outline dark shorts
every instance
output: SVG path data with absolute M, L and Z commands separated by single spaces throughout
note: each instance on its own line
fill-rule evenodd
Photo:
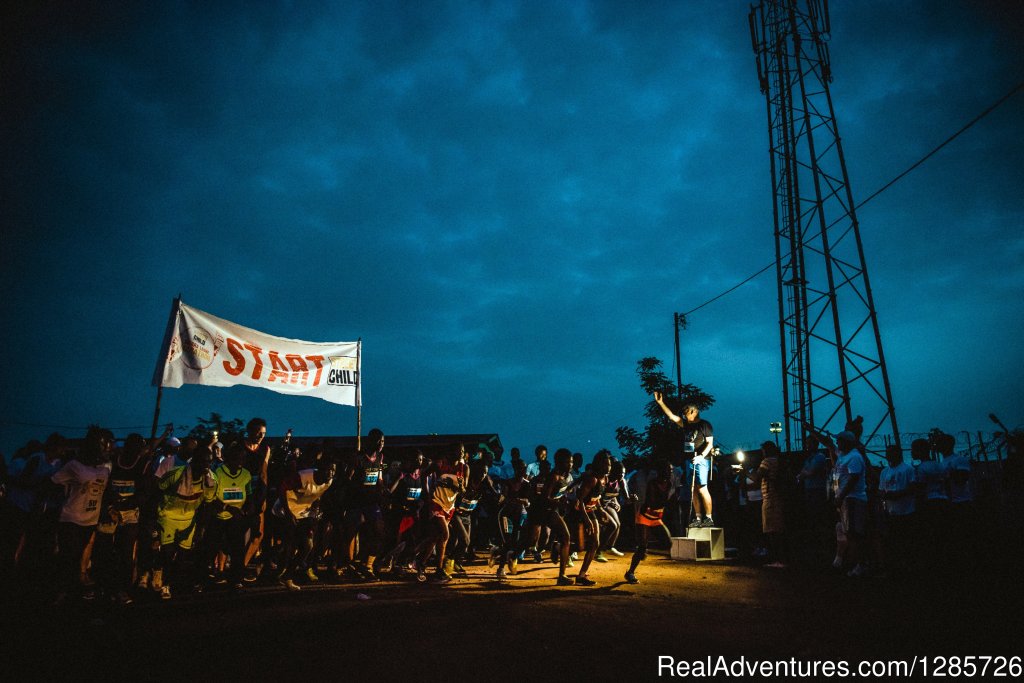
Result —
M 358 526 L 367 523 L 376 523 L 382 521 L 383 517 L 380 506 L 376 504 L 366 506 L 352 509 L 345 511 L 345 523 L 354 526 Z
M 860 537 L 865 535 L 867 527 L 867 502 L 856 499 L 844 498 L 840 513 L 840 519 L 843 529 L 846 534 Z

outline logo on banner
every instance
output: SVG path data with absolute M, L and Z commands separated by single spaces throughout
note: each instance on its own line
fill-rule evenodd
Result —
M 196 370 L 204 370 L 211 366 L 218 351 L 223 342 L 223 338 L 214 338 L 206 329 L 196 326 L 186 328 L 182 341 L 182 358 L 185 365 Z
M 328 375 L 327 384 L 331 386 L 356 386 L 358 374 L 357 369 L 357 359 L 353 357 L 335 356 L 329 356 L 330 369 Z

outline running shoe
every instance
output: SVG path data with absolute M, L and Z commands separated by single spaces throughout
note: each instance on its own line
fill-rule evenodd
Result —
M 301 590 L 301 587 L 297 584 L 292 579 L 288 578 L 279 579 L 279 583 L 290 591 L 293 592 L 297 592 Z
M 125 591 L 121 590 L 116 593 L 114 597 L 115 601 L 120 605 L 125 606 L 132 604 L 133 600 L 131 596 Z
M 570 555 L 570 557 L 566 564 L 566 567 L 571 568 L 575 566 L 575 562 L 573 560 Z
M 586 586 L 592 586 L 596 585 L 596 582 L 585 575 L 578 575 L 575 579 L 575 585 Z
M 499 581 L 507 581 L 508 577 L 504 568 L 499 568 L 496 573 L 496 579 Z
M 338 570 L 338 578 L 345 581 L 358 582 L 363 580 L 364 576 L 360 572 L 356 566 L 352 564 L 349 564 Z
M 607 557 L 601 552 L 598 552 L 595 556 L 595 561 L 603 563 L 607 563 L 609 561 Z
M 493 545 L 488 555 L 487 564 L 488 568 L 492 568 L 496 562 L 496 556 L 499 549 Z
M 171 595 L 171 591 L 169 585 L 163 585 L 160 589 L 160 596 L 162 600 L 170 600 L 172 596 Z
M 464 567 L 460 563 L 456 562 L 452 564 L 453 570 L 453 574 L 465 574 L 467 573 Z
M 714 520 L 709 516 L 702 521 L 701 528 L 710 528 L 715 526 Z
M 90 602 L 95 600 L 97 595 L 94 589 L 90 587 L 84 590 L 81 595 L 81 599 L 85 601 Z
M 609 548 L 608 552 L 617 557 L 623 557 L 624 553 L 620 551 L 617 548 L 613 547 Z
M 439 569 L 435 571 L 433 576 L 433 580 L 438 583 L 448 583 L 452 581 L 452 576 L 443 570 Z
M 306 568 L 305 575 L 306 579 L 311 583 L 315 583 L 319 581 L 319 577 L 317 575 L 315 571 L 312 567 Z
M 689 523 L 688 528 L 702 528 L 703 524 L 703 520 L 699 519 L 695 519 Z
M 245 587 L 243 582 L 236 582 L 233 587 L 233 590 L 237 593 L 241 593 L 245 592 Z
M 514 575 L 517 573 L 519 559 L 517 553 L 511 551 L 507 554 L 506 561 L 508 566 L 508 570 L 509 574 Z
M 557 580 L 557 585 L 562 586 L 570 586 L 574 585 L 574 580 L 566 576 L 559 576 Z
M 141 590 L 148 589 L 150 584 L 150 574 L 149 570 L 144 572 L 140 572 L 138 579 L 136 583 L 136 588 Z
M 542 553 L 538 550 L 533 550 L 532 552 L 534 563 L 538 564 L 543 563 L 543 558 Z
M 625 581 L 630 584 L 634 584 L 634 585 L 639 583 L 638 579 L 633 572 L 627 572 L 624 576 Z
M 579 559 L 578 554 L 577 552 L 571 552 L 570 555 L 570 560 L 575 561 Z
M 417 566 L 416 573 L 416 579 L 418 582 L 423 583 L 427 581 L 427 576 L 426 576 L 424 568 L 420 566 Z

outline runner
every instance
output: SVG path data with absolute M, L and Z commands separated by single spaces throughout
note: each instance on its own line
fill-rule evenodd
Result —
M 665 461 L 661 461 L 656 464 L 655 469 L 656 476 L 648 481 L 643 501 L 639 502 L 635 518 L 635 531 L 637 536 L 636 549 L 632 557 L 630 567 L 624 578 L 630 584 L 640 583 L 635 573 L 639 565 L 646 558 L 649 537 L 653 529 L 661 527 L 665 508 L 672 494 L 672 465 Z
M 465 489 L 459 496 L 450 526 L 452 532 L 446 553 L 448 557 L 446 571 L 451 570 L 449 573 L 465 574 L 464 564 L 468 557 L 471 547 L 473 527 L 473 518 L 483 497 L 488 494 L 498 499 L 499 494 L 487 473 L 488 468 L 485 460 L 481 457 L 471 461 L 468 468 L 469 472 Z
M 104 574 L 102 583 L 118 603 L 125 605 L 133 601 L 127 590 L 132 586 L 140 527 L 140 513 L 145 500 L 148 471 L 155 451 L 173 431 L 169 425 L 160 437 L 149 444 L 139 433 L 128 434 L 123 448 L 117 450 L 112 460 L 112 470 L 104 498 L 104 515 L 111 527 L 110 533 L 97 534 L 95 550 L 96 559 Z
M 585 553 L 581 567 L 575 581 L 576 585 L 592 586 L 596 583 L 588 577 L 588 571 L 594 559 L 600 541 L 599 522 L 597 514 L 607 484 L 610 467 L 610 451 L 602 450 L 595 455 L 591 466 L 583 476 L 577 490 L 576 503 L 570 514 L 569 527 L 576 531 L 577 545 Z
M 619 515 L 621 511 L 620 494 L 625 494 L 628 498 L 628 489 L 624 476 L 624 469 L 621 461 L 613 457 L 610 464 L 608 483 L 604 490 L 601 504 L 598 509 L 599 519 L 612 528 L 604 537 L 603 547 L 612 555 L 622 558 L 624 554 L 615 547 L 621 528 L 621 523 Z M 594 559 L 601 562 L 608 561 L 600 551 Z
M 326 463 L 326 470 L 314 469 L 317 454 L 313 450 L 300 453 L 296 472 L 282 480 L 280 496 L 273 506 L 272 513 L 278 526 L 282 540 L 282 549 L 278 564 L 277 581 L 293 592 L 301 589 L 294 580 L 296 576 L 310 583 L 317 583 L 320 579 L 309 562 L 313 549 L 314 533 L 320 514 L 316 506 L 319 500 L 329 488 L 335 475 L 334 463 Z
M 530 502 L 530 483 L 526 475 L 526 463 L 519 459 L 512 459 L 513 477 L 507 481 L 503 505 L 499 511 L 499 531 L 502 541 L 502 546 L 498 552 L 499 558 L 496 576 L 498 580 L 506 580 L 506 567 L 517 554 L 522 529 L 527 520 L 527 512 Z M 492 550 L 492 557 L 496 554 Z
M 458 443 L 451 452 L 443 457 L 432 466 L 428 481 L 431 499 L 426 509 L 425 529 L 426 537 L 418 548 L 417 559 L 417 581 L 426 582 L 425 566 L 436 549 L 437 559 L 437 568 L 434 575 L 435 580 L 441 583 L 451 582 L 451 575 L 444 571 L 445 549 L 450 536 L 449 523 L 454 513 L 456 500 L 465 489 L 465 449 L 463 444 Z
M 250 567 L 262 547 L 270 548 L 270 540 L 264 538 L 266 507 L 268 496 L 268 467 L 271 453 L 269 445 L 263 443 L 267 433 L 267 423 L 263 418 L 254 417 L 247 423 L 244 443 L 244 468 L 250 472 L 252 478 L 255 513 L 252 519 L 253 527 L 245 557 L 245 567 Z M 257 576 L 254 570 L 246 575 L 245 580 L 254 582 Z
M 224 460 L 215 471 L 217 482 L 214 505 L 216 511 L 213 517 L 205 540 L 207 558 L 204 566 L 211 566 L 220 552 L 227 558 L 227 570 L 222 577 L 237 590 L 243 590 L 244 564 L 247 534 L 251 532 L 254 523 L 255 505 L 253 490 L 252 475 L 243 465 L 245 457 L 245 447 L 237 441 L 231 443 L 224 454 Z
M 345 572 L 352 578 L 364 580 L 378 580 L 369 565 L 369 557 L 379 555 L 384 533 L 382 504 L 385 490 L 383 476 L 385 469 L 383 458 L 384 434 L 381 429 L 370 429 L 365 441 L 365 448 L 350 461 L 343 475 L 348 479 L 348 490 L 345 500 L 345 511 L 342 542 L 345 564 Z
M 380 576 L 391 565 L 393 574 L 396 578 L 402 575 L 403 556 L 408 554 L 406 550 L 415 548 L 416 544 L 417 523 L 420 518 L 423 501 L 424 479 L 422 471 L 424 460 L 423 451 L 417 450 L 405 453 L 402 462 L 402 475 L 389 489 L 390 505 L 385 515 L 385 533 L 380 556 L 375 559 L 373 570 L 375 575 Z
M 111 469 L 109 461 L 114 436 L 107 430 L 92 426 L 88 431 L 82 448 L 77 457 L 69 461 L 50 477 L 53 483 L 64 486 L 67 497 L 61 510 L 57 536 L 61 571 L 55 603 L 62 603 L 69 590 L 76 589 L 84 600 L 94 598 L 93 590 L 83 585 L 81 568 L 83 556 L 99 521 L 102 497 L 108 482 Z
M 195 447 L 190 463 L 172 469 L 159 481 L 159 488 L 162 494 L 157 513 L 160 547 L 160 551 L 156 558 L 151 587 L 154 591 L 158 591 L 163 599 L 171 599 L 171 576 L 180 584 L 188 577 L 197 523 L 197 511 L 203 502 L 211 502 L 216 495 L 217 485 L 216 477 L 210 469 L 212 455 L 209 446 Z M 176 573 L 172 575 L 167 571 L 174 569 Z
M 534 496 L 531 500 L 527 517 L 529 531 L 526 537 L 529 548 L 535 555 L 539 553 L 537 545 L 543 527 L 548 525 L 555 540 L 559 545 L 559 572 L 557 584 L 563 586 L 574 585 L 573 580 L 565 576 L 570 554 L 569 539 L 569 532 L 560 510 L 565 494 L 572 482 L 570 471 L 572 460 L 572 453 L 567 449 L 562 448 L 555 452 L 555 466 L 538 494 L 536 483 L 534 487 Z M 518 560 L 518 552 L 509 558 L 510 573 L 515 573 Z

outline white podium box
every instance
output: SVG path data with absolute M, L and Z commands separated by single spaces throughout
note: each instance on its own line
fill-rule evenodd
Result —
M 671 542 L 670 558 L 676 560 L 721 560 L 725 558 L 724 532 L 722 528 L 716 527 L 687 529 L 687 537 L 672 537 Z
M 674 560 L 697 560 L 697 540 L 683 537 L 671 537 L 670 558 Z

